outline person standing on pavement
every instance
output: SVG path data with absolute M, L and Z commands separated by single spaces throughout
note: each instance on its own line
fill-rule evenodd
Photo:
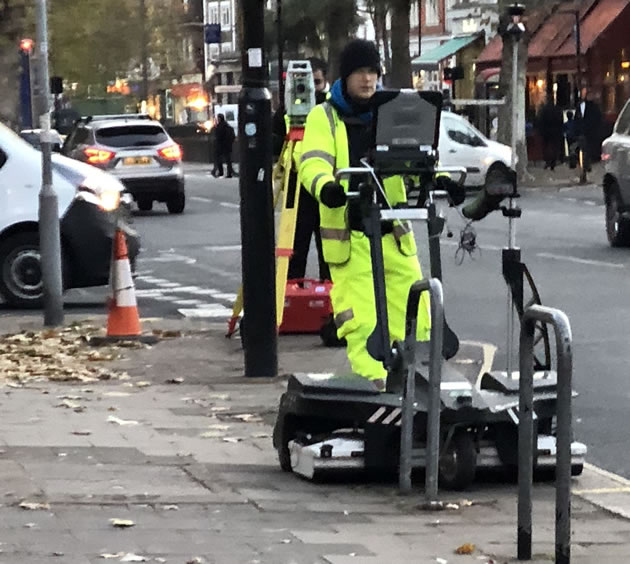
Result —
M 543 157 L 545 161 L 544 168 L 553 171 L 559 158 L 563 140 L 563 124 L 562 111 L 550 98 L 544 105 L 541 110 L 538 117 L 538 129 L 542 138 L 543 146 Z
M 321 237 L 319 231 L 320 222 L 319 205 L 303 184 L 300 188 L 294 240 L 293 253 L 289 260 L 287 279 L 300 279 L 305 277 L 308 254 L 313 235 L 315 238 L 318 260 L 318 272 L 320 280 L 330 280 L 330 271 L 323 257 Z M 327 65 L 320 59 L 312 58 L 310 60 L 315 89 L 315 104 L 322 104 L 328 96 Z M 288 117 L 282 108 L 275 113 L 273 120 L 273 132 L 274 154 L 278 159 L 288 130 Z M 294 148 L 294 161 L 290 181 L 294 186 L 297 181 L 297 170 L 299 166 L 301 153 L 301 143 L 297 142 Z
M 227 178 L 232 178 L 234 175 L 232 164 L 232 153 L 235 134 L 233 128 L 227 123 L 223 114 L 217 114 L 216 123 L 214 128 L 215 160 L 214 167 L 212 173 L 213 177 L 222 177 L 224 172 L 223 163 L 225 162 L 227 166 Z
M 368 353 L 367 342 L 376 325 L 376 313 L 369 240 L 364 234 L 358 202 L 347 200 L 346 192 L 356 189 L 360 180 L 355 177 L 337 182 L 333 171 L 352 166 L 360 166 L 360 160 L 366 156 L 371 144 L 372 115 L 370 101 L 377 88 L 381 72 L 380 54 L 373 42 L 357 39 L 348 43 L 342 51 L 339 62 L 340 78 L 332 86 L 330 98 L 312 110 L 307 118 L 300 170 L 301 181 L 319 203 L 324 258 L 329 265 L 333 283 L 331 296 L 338 338 L 347 340 L 347 354 L 354 372 L 374 382 L 378 389 L 385 389 L 386 369 Z M 422 277 L 414 236 L 409 223 L 396 221 L 383 224 L 382 237 L 390 336 L 394 340 L 403 339 L 405 334 L 405 310 L 410 286 Z M 405 185 L 400 175 L 386 178 L 384 184 L 388 200 L 393 205 L 406 201 Z M 419 313 L 417 338 L 428 341 L 430 329 L 429 303 L 427 294 L 423 292 Z
M 586 88 L 582 88 L 580 101 L 577 108 L 575 117 L 577 121 L 579 133 L 580 145 L 583 155 L 583 166 L 585 171 L 589 172 L 591 169 L 591 164 L 600 160 L 601 146 L 602 113 L 597 103 L 590 99 L 590 91 Z

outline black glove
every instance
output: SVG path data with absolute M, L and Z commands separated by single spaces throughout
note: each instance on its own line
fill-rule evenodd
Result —
M 336 182 L 331 181 L 324 185 L 321 191 L 320 198 L 322 203 L 329 208 L 337 208 L 345 205 L 347 198 L 344 188 Z
M 438 190 L 446 191 L 453 205 L 456 206 L 464 202 L 466 195 L 465 188 L 459 183 L 446 176 L 437 176 L 435 179 L 435 185 Z

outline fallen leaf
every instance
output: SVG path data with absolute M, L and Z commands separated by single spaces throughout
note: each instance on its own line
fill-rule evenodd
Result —
M 222 400 L 226 400 L 230 399 L 230 398 L 229 394 L 223 393 L 211 393 L 207 395 L 208 398 L 213 399 Z
M 49 510 L 51 506 L 47 503 L 35 502 L 22 501 L 19 505 L 19 507 L 29 510 Z
M 76 410 L 77 409 L 83 409 L 81 405 L 77 402 L 69 399 L 65 399 L 60 403 L 55 406 L 56 407 L 63 407 Z
M 116 559 L 120 558 L 125 555 L 124 554 L 123 552 L 120 552 L 116 553 L 102 553 L 98 556 L 103 559 Z
M 269 438 L 271 435 L 268 433 L 255 433 L 250 436 L 253 438 L 258 438 L 260 439 L 265 438 Z
M 241 421 L 246 422 L 258 422 L 263 420 L 258 415 L 247 413 L 244 414 L 240 414 L 234 415 L 232 417 Z
M 226 431 L 226 430 L 230 429 L 230 425 L 222 424 L 212 424 L 208 426 L 209 429 Z
M 103 393 L 103 396 L 112 397 L 123 397 L 130 396 L 130 393 L 126 392 L 116 391 L 109 391 L 111 392 L 107 392 Z
M 224 437 L 223 440 L 223 442 L 233 443 L 237 443 L 242 441 L 243 439 L 239 437 Z
M 108 422 L 115 423 L 122 426 L 133 426 L 141 424 L 137 421 L 133 420 L 126 420 L 110 415 L 107 419 Z
M 76 431 L 72 431 L 72 434 L 82 436 L 86 436 L 91 435 L 91 431 L 87 430 L 78 430 Z
M 455 554 L 462 555 L 468 555 L 473 554 L 476 548 L 475 544 L 467 543 L 460 546 L 455 550 Z
M 229 410 L 230 409 L 229 407 L 221 406 L 213 406 L 212 408 L 211 406 L 211 411 L 216 412 L 224 412 Z
M 201 438 L 219 438 L 224 437 L 224 433 L 223 433 L 219 431 L 209 431 L 207 432 L 202 433 L 198 436 Z
M 125 555 L 120 559 L 120 562 L 145 562 L 149 560 L 145 557 L 140 555 L 132 554 L 134 553 L 129 553 Z
M 448 564 L 448 561 L 444 559 L 438 557 L 436 560 L 437 564 Z
M 178 506 L 174 504 L 169 504 L 171 505 L 167 505 L 163 506 L 163 509 L 166 510 L 178 510 L 179 508 Z
M 165 383 L 170 384 L 180 384 L 184 382 L 184 379 L 180 377 L 174 377 L 176 378 L 171 378 L 166 380 Z
M 147 381 L 140 381 L 136 383 L 135 382 L 135 386 L 140 388 L 147 387 L 151 386 L 151 382 Z
M 113 518 L 109 520 L 110 522 L 114 527 L 123 528 L 133 527 L 135 524 L 135 522 L 131 520 L 120 519 L 116 518 Z

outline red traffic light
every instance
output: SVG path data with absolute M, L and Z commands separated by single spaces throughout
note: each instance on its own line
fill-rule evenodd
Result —
M 31 53 L 33 46 L 33 40 L 29 38 L 25 38 L 20 41 L 20 49 L 23 51 Z

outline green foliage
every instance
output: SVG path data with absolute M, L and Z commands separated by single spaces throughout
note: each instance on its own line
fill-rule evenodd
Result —
M 79 93 L 86 92 L 89 88 L 92 94 L 103 93 L 108 82 L 127 76 L 130 69 L 141 67 L 142 39 L 142 17 L 140 0 L 49 0 L 50 62 L 53 73 L 79 85 Z M 155 0 L 147 3 L 147 32 L 148 52 L 155 66 L 160 69 L 160 73 L 169 74 L 169 69 L 177 67 L 180 61 L 179 36 L 180 3 L 173 0 Z

